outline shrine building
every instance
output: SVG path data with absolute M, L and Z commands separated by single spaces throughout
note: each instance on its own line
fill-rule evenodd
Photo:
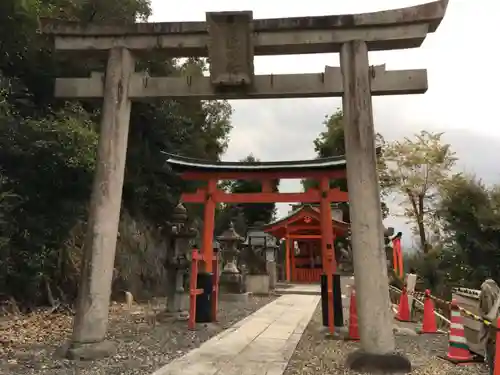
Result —
M 263 231 L 285 242 L 285 262 L 284 264 L 286 281 L 304 283 L 319 283 L 323 272 L 323 260 L 321 248 L 320 208 L 313 204 L 297 205 L 287 216 L 272 223 L 267 224 L 262 227 Z M 349 224 L 342 220 L 342 210 L 332 207 L 332 229 L 334 238 L 347 236 L 349 229 Z

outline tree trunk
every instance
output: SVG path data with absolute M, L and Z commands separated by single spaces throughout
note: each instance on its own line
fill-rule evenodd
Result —
M 417 215 L 419 234 L 421 245 L 422 251 L 423 249 L 424 254 L 427 254 L 429 249 L 429 244 L 428 244 L 425 230 L 424 221 L 424 197 L 421 193 L 418 198 L 418 211 Z
M 410 192 L 408 192 L 408 196 L 412 206 L 417 224 L 417 226 L 420 242 L 421 250 L 427 255 L 429 248 L 427 241 L 424 223 L 423 218 L 424 220 L 423 205 L 423 196 L 419 195 L 418 198 L 418 206 L 413 194 Z

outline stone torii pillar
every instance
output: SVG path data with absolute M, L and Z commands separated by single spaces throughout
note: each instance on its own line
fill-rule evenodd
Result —
M 208 13 L 206 22 L 181 22 L 121 25 L 95 25 L 61 21 L 41 20 L 42 32 L 53 36 L 56 51 L 108 54 L 108 64 L 105 75 L 93 72 L 89 78 L 57 78 L 55 88 L 55 96 L 63 98 L 93 99 L 100 98 L 104 100 L 96 175 L 94 183 L 80 289 L 70 355 L 76 357 L 90 357 L 110 352 L 110 346 L 103 343 L 106 332 L 112 274 L 121 199 L 131 101 L 152 98 L 247 99 L 314 97 L 343 97 L 345 122 L 347 167 L 355 274 L 364 276 L 356 278 L 362 352 L 351 357 L 349 364 L 356 369 L 386 371 L 408 369 L 410 364 L 405 358 L 393 356 L 394 340 L 388 307 L 389 299 L 382 233 L 379 190 L 376 172 L 371 96 L 423 93 L 427 90 L 427 75 L 425 70 L 386 71 L 385 66 L 369 67 L 368 52 L 419 47 L 427 35 L 436 30 L 445 13 L 448 0 L 439 0 L 431 3 L 400 9 L 360 14 L 254 20 L 251 12 L 230 12 Z M 341 67 L 326 67 L 323 73 L 254 75 L 253 59 L 255 55 L 274 55 L 341 52 Z M 149 53 L 164 53 L 169 57 L 210 57 L 210 77 L 195 76 L 181 77 L 151 77 L 143 72 L 134 72 L 134 56 L 141 58 Z
M 92 358 L 106 356 L 114 352 L 114 345 L 110 342 L 104 341 L 107 328 L 112 277 L 114 266 L 126 157 L 131 103 L 128 95 L 129 81 L 135 69 L 135 62 L 129 50 L 119 47 L 110 49 L 104 83 L 103 103 L 101 119 L 96 171 L 93 184 L 86 237 L 85 239 L 79 291 L 76 303 L 76 311 L 71 342 L 67 353 L 70 358 Z
M 370 370 L 372 366 L 380 367 L 386 365 L 411 371 L 411 364 L 406 358 L 394 353 L 395 347 L 394 335 L 392 330 L 393 320 L 392 312 L 388 309 L 389 301 L 388 279 L 385 252 L 383 245 L 383 227 L 380 202 L 380 193 L 376 163 L 375 141 L 370 85 L 370 71 L 368 61 L 368 49 L 365 41 L 353 41 L 343 45 L 340 53 L 344 87 L 343 105 L 346 152 L 348 190 L 351 198 L 349 205 L 351 222 L 354 270 L 363 270 L 362 276 L 355 278 L 359 316 L 362 351 L 354 352 L 348 359 L 349 367 L 358 370 Z
M 368 53 L 369 48 L 366 40 L 356 38 L 341 45 L 340 58 L 344 92 L 343 97 L 343 106 L 348 188 L 350 199 L 349 205 L 350 211 L 354 268 L 363 277 L 355 277 L 356 293 L 360 326 L 361 350 L 352 353 L 347 360 L 347 365 L 354 370 L 367 372 L 380 371 L 386 373 L 411 371 L 411 364 L 407 358 L 395 353 L 395 341 L 392 329 L 393 321 L 392 311 L 387 308 L 390 304 L 386 258 L 383 235 L 385 229 L 382 222 L 380 190 L 378 179 L 372 104 L 372 83 L 377 73 L 369 64 Z M 429 14 L 442 15 L 426 26 L 433 31 L 437 28 L 447 6 L 447 2 L 426 4 Z M 398 11 L 386 12 L 386 16 L 395 20 L 399 12 L 404 13 L 405 9 Z

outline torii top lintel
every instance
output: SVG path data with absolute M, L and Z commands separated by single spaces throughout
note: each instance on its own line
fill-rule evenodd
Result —
M 254 162 L 225 162 L 227 161 L 216 162 L 165 153 L 167 166 L 180 173 L 181 177 L 186 180 L 198 180 L 202 181 L 213 180 L 247 179 L 251 180 L 313 178 L 327 177 L 331 179 L 343 179 L 346 175 L 346 161 L 344 156 L 331 157 L 308 160 L 286 161 Z
M 185 157 L 164 153 L 167 157 L 166 166 L 178 173 L 183 180 L 190 180 L 207 181 L 207 186 L 199 188 L 193 193 L 183 193 L 180 200 L 187 203 L 205 203 L 208 196 L 215 202 L 234 203 L 261 203 L 284 202 L 296 202 L 311 203 L 318 202 L 324 197 L 330 202 L 348 202 L 348 193 L 336 188 L 323 191 L 312 188 L 300 193 L 289 193 L 273 192 L 271 185 L 272 180 L 290 178 L 341 179 L 346 177 L 346 162 L 344 156 L 309 160 L 272 162 L 216 162 Z M 228 193 L 216 188 L 216 182 L 220 180 L 236 180 L 234 179 L 255 180 L 262 182 L 262 191 L 257 193 Z
M 366 40 L 369 50 L 385 50 L 410 48 L 420 46 L 428 32 L 435 32 L 446 12 L 448 0 L 440 0 L 420 5 L 398 9 L 358 14 L 268 19 L 253 20 L 252 12 L 227 12 L 207 13 L 207 22 L 138 23 L 127 25 L 115 25 L 81 24 L 73 22 L 45 19 L 40 20 L 42 32 L 56 36 L 56 50 L 107 50 L 118 45 L 134 50 L 168 50 L 169 56 L 208 56 L 210 40 L 210 24 L 216 18 L 227 17 L 244 19 L 254 36 L 254 55 L 271 55 L 339 52 L 341 44 L 353 40 Z

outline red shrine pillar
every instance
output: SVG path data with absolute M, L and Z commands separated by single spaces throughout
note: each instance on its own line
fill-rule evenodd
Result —
M 333 225 L 330 203 L 328 199 L 328 193 L 330 188 L 329 184 L 329 180 L 326 176 L 320 179 L 320 191 L 321 195 L 320 204 L 320 216 L 321 238 L 321 245 L 323 264 L 323 270 L 326 275 L 327 280 L 328 320 L 329 333 L 334 334 L 334 320 L 333 297 L 333 274 L 336 270 L 336 264 L 334 252 Z
M 285 278 L 287 282 L 290 282 L 290 255 L 291 257 L 290 250 L 290 241 L 288 233 L 288 230 L 285 237 Z

